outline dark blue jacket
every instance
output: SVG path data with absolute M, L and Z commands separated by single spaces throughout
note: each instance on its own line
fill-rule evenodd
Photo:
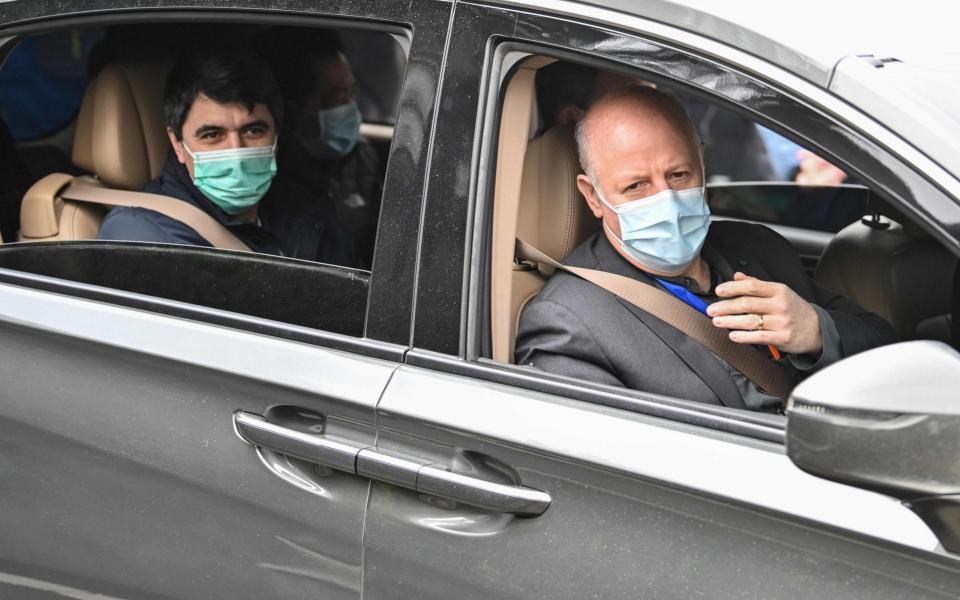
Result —
M 221 210 L 194 185 L 184 165 L 171 153 L 160 176 L 144 185 L 143 191 L 177 198 L 198 207 L 219 222 L 256 252 L 271 254 L 346 266 L 354 266 L 351 237 L 347 229 L 340 225 L 335 214 L 329 207 L 315 201 L 305 189 L 278 173 L 258 207 L 259 224 L 242 222 Z M 98 239 L 183 244 L 211 247 L 211 243 L 186 224 L 152 210 L 132 207 L 116 207 L 108 213 L 102 224 L 98 235 Z

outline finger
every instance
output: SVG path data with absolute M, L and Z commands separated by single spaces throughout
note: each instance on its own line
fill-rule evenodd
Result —
M 769 314 L 777 312 L 777 303 L 771 299 L 748 296 L 740 296 L 730 300 L 719 301 L 710 305 L 707 309 L 707 314 L 712 317 L 731 315 L 760 314 Z
M 778 346 L 782 344 L 781 336 L 778 332 L 765 330 L 746 331 L 734 330 L 728 334 L 730 340 L 737 343 L 744 344 L 771 345 Z
M 717 296 L 727 298 L 741 296 L 770 297 L 774 295 L 778 290 L 778 284 L 757 279 L 752 277 L 748 278 L 726 282 L 718 286 L 715 291 Z
M 758 329 L 760 322 L 757 314 L 743 314 L 741 315 L 735 315 L 714 317 L 712 321 L 715 327 L 726 329 L 751 331 Z M 763 326 L 767 329 L 772 329 L 765 315 Z
M 753 279 L 758 279 L 741 272 L 738 271 L 734 273 L 734 279 L 735 281 L 739 281 Z

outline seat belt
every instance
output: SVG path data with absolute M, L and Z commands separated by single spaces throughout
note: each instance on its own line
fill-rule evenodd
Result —
M 553 259 L 523 240 L 517 239 L 516 244 L 517 256 L 523 259 L 560 269 L 590 282 L 638 307 L 679 330 L 695 340 L 739 371 L 766 392 L 786 401 L 795 384 L 787 371 L 776 365 L 750 345 L 738 344 L 730 340 L 725 330 L 715 327 L 710 319 L 678 298 L 655 287 L 620 275 L 597 270 L 566 266 Z
M 251 252 L 251 249 L 224 226 L 205 212 L 189 203 L 174 197 L 157 194 L 110 189 L 72 181 L 56 195 L 67 200 L 111 206 L 135 207 L 152 210 L 185 224 L 193 229 L 216 248 Z

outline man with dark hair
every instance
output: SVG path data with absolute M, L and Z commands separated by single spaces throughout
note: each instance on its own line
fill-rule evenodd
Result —
M 714 326 L 728 331 L 731 342 L 758 346 L 785 376 L 796 380 L 854 353 L 894 341 L 893 330 L 884 320 L 814 283 L 806 274 L 797 253 L 787 240 L 765 226 L 732 221 L 711 222 L 706 200 L 702 144 L 685 110 L 673 97 L 652 88 L 633 86 L 612 91 L 594 102 L 576 128 L 582 173 L 577 177 L 577 186 L 602 228 L 563 260 L 566 265 L 613 273 L 658 288 L 711 318 Z M 766 411 L 781 409 L 783 402 L 679 329 L 595 284 L 559 269 L 522 313 L 516 344 L 516 362 L 567 376 L 715 404 Z
M 255 55 L 235 53 L 231 54 L 202 54 L 176 64 L 168 77 L 164 95 L 164 115 L 172 151 L 160 176 L 146 185 L 143 191 L 176 198 L 196 206 L 221 224 L 254 251 L 337 264 L 352 265 L 352 252 L 348 234 L 337 223 L 335 215 L 312 203 L 304 189 L 278 174 L 275 154 L 283 106 L 279 88 L 267 65 Z M 206 246 L 213 245 L 191 227 L 171 217 L 143 208 L 117 207 L 106 216 L 99 233 L 99 239 L 157 242 Z
M 353 236 L 355 255 L 362 266 L 370 267 L 372 260 L 384 173 L 377 151 L 359 134 L 362 117 L 355 100 L 355 80 L 342 50 L 342 43 L 338 32 L 322 29 L 284 30 L 272 31 L 264 40 L 261 50 L 273 66 L 283 93 L 286 118 L 281 136 L 279 160 L 285 173 L 309 190 L 316 202 L 335 212 Z
M 593 98 L 599 71 L 592 67 L 562 61 L 558 61 L 537 70 L 535 77 L 536 96 L 544 131 L 558 125 L 573 125 L 582 118 L 585 109 Z

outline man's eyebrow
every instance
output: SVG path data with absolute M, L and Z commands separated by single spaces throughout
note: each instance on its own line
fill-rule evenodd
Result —
M 225 130 L 223 126 L 206 124 L 198 127 L 195 131 L 194 135 L 199 138 L 200 137 L 207 133 L 214 132 L 221 132 Z
M 269 124 L 265 120 L 261 119 L 258 119 L 245 123 L 241 125 L 240 129 L 245 129 L 253 127 L 269 128 Z
M 205 124 L 198 127 L 196 130 L 194 135 L 198 138 L 209 132 L 219 133 L 227 130 L 227 128 L 220 125 Z M 241 130 L 247 129 L 253 127 L 269 128 L 269 124 L 264 119 L 256 119 L 254 120 L 243 124 L 238 128 Z

